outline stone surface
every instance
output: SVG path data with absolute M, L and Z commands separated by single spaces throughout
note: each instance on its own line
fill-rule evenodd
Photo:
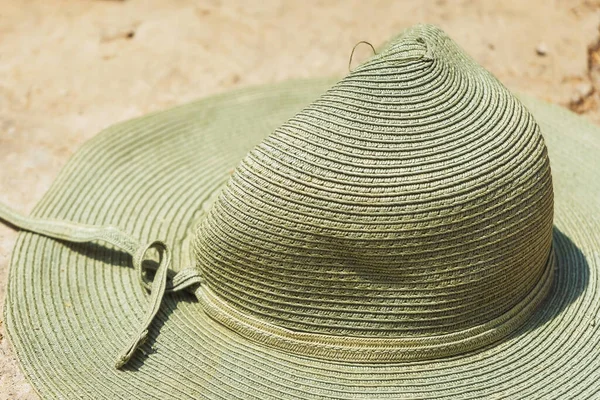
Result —
M 413 23 L 428 22 L 441 26 L 480 63 L 490 70 L 507 86 L 571 108 L 599 123 L 598 90 L 600 2 L 588 0 L 472 1 L 426 0 L 394 1 L 291 1 L 263 0 L 254 2 L 167 0 L 130 1 L 0 0 L 0 201 L 28 213 L 49 187 L 60 169 L 78 148 L 101 129 L 116 122 L 233 88 L 298 78 L 347 74 L 350 52 L 361 39 L 377 46 Z M 37 399 L 36 395 L 19 370 L 0 318 L 0 363 L 0 399 Z M 16 236 L 15 232 L 0 223 L 0 309 L 4 301 L 9 258 Z M 369 56 L 369 46 L 358 46 L 352 65 Z M 534 49 L 543 42 L 547 50 L 542 58 Z

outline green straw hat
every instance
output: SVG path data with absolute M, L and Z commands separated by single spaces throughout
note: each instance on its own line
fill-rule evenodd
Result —
M 42 398 L 130 399 L 134 398 L 267 399 L 599 398 L 600 394 L 600 186 L 599 174 L 600 129 L 564 109 L 526 97 L 515 97 L 441 31 L 433 26 L 415 26 L 389 42 L 381 51 L 337 83 L 311 80 L 247 89 L 204 100 L 116 125 L 102 132 L 75 154 L 29 218 L 0 205 L 0 219 L 22 230 L 12 255 L 5 313 L 8 334 L 24 372 Z

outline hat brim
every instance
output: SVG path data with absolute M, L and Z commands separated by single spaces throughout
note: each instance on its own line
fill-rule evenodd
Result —
M 597 173 L 600 150 L 600 129 L 561 108 L 526 97 L 521 97 L 540 125 L 549 150 L 555 193 L 555 243 L 557 267 L 552 293 L 528 322 L 510 337 L 487 348 L 461 356 L 423 362 L 375 365 L 347 364 L 300 357 L 259 345 L 225 328 L 205 314 L 192 295 L 167 296 L 151 330 L 151 336 L 124 371 L 113 368 L 116 357 L 145 311 L 148 294 L 141 288 L 128 256 L 103 245 L 73 245 L 26 232 L 19 235 L 11 261 L 5 313 L 9 337 L 26 376 L 43 398 L 127 398 L 277 399 L 410 398 L 589 398 L 600 392 L 600 254 L 600 183 Z M 182 268 L 193 262 L 185 249 L 204 203 L 216 193 L 245 154 L 275 128 L 325 91 L 332 82 L 317 80 L 258 87 L 222 95 L 113 126 L 94 138 L 75 154 L 34 212 L 34 216 L 102 225 L 115 225 L 143 240 L 162 239 L 176 251 L 173 265 Z

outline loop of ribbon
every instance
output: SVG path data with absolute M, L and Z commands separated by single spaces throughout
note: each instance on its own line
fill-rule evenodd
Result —
M 115 364 L 116 368 L 122 368 L 132 357 L 136 351 L 144 342 L 148 336 L 149 328 L 158 312 L 162 303 L 165 293 L 177 292 L 201 284 L 201 277 L 199 271 L 194 268 L 185 268 L 169 279 L 169 268 L 171 261 L 171 253 L 169 247 L 161 241 L 155 241 L 144 244 L 126 233 L 112 226 L 95 226 L 58 220 L 50 220 L 28 217 L 22 215 L 8 207 L 0 203 L 0 219 L 20 229 L 63 241 L 79 243 L 101 241 L 108 243 L 131 255 L 133 264 L 138 274 L 141 286 L 150 292 L 149 304 L 145 314 L 138 327 L 118 356 Z M 150 250 L 155 250 L 158 254 L 159 262 L 151 281 L 147 276 L 148 269 L 143 266 L 145 260 Z

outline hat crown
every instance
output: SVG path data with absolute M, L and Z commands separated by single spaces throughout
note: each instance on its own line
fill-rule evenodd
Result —
M 208 288 L 230 306 L 254 318 L 294 331 L 354 337 L 428 337 L 462 331 L 488 322 L 508 312 L 534 289 L 544 272 L 551 249 L 553 200 L 549 161 L 539 129 L 529 112 L 490 74 L 472 60 L 440 30 L 427 25 L 408 30 L 265 139 L 241 162 L 199 226 L 194 248 Z

